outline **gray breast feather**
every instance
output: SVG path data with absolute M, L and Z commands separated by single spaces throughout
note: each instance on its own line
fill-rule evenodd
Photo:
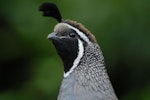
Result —
M 107 95 L 101 92 L 97 91 L 95 91 L 91 88 L 87 86 L 83 86 L 76 80 L 74 79 L 76 78 L 72 78 L 76 75 L 73 73 L 71 74 L 69 75 L 71 76 L 66 77 L 68 78 L 63 79 L 60 91 L 58 98 L 58 100 L 116 100 L 118 99 L 114 97 L 110 94 L 107 94 Z

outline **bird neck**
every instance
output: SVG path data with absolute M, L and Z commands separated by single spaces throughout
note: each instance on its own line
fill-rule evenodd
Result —
M 105 94 L 110 93 L 108 94 L 112 97 L 115 97 L 115 94 L 112 86 L 108 76 L 107 72 L 105 68 L 104 58 L 102 54 L 102 52 L 100 48 L 97 44 L 94 44 L 94 46 L 92 45 L 90 45 L 85 48 L 85 52 L 83 57 L 80 62 L 79 66 L 77 67 L 75 71 L 76 75 L 76 80 L 78 80 L 79 84 L 89 88 L 89 89 L 93 89 L 92 90 L 101 92 Z
M 62 83 L 63 83 L 61 87 L 61 91 L 65 91 L 66 93 L 70 93 L 72 89 L 74 92 L 74 94 L 79 93 L 82 91 L 87 94 L 82 94 L 85 95 L 95 95 L 99 97 L 97 98 L 106 98 L 106 100 L 109 100 L 111 97 L 111 100 L 117 100 L 117 98 L 114 91 L 108 76 L 106 69 L 105 70 L 104 58 L 102 54 L 102 52 L 97 43 L 89 45 L 84 48 L 84 54 L 80 61 L 78 65 L 74 70 L 74 72 L 70 74 L 67 78 L 64 78 Z M 75 90 L 74 91 L 74 86 L 75 87 L 79 89 Z M 89 92 L 86 93 L 86 91 L 87 91 Z M 60 94 L 61 96 L 61 93 Z
M 88 71 L 88 73 L 90 68 L 91 70 L 90 74 L 91 73 L 97 72 L 93 70 L 101 71 L 99 70 L 105 70 L 105 66 L 104 59 L 102 52 L 98 44 L 94 43 L 91 43 L 93 44 L 88 45 L 84 48 L 85 50 L 84 49 L 84 54 L 81 60 L 80 59 L 80 63 L 78 67 L 77 68 L 78 71 L 83 71 L 81 72 Z

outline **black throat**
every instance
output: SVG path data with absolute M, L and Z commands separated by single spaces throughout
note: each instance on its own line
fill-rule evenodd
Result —
M 64 69 L 65 73 L 68 72 L 73 65 L 74 61 L 77 57 L 78 53 L 78 43 L 77 39 L 61 39 L 57 40 L 53 40 L 53 44 L 54 44 L 58 53 L 62 60 L 64 65 Z

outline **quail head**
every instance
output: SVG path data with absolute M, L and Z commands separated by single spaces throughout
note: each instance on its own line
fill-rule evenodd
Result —
M 52 3 L 43 3 L 40 7 L 40 11 L 43 11 L 43 15 L 55 18 L 59 22 L 54 28 L 54 32 L 48 35 L 48 39 L 52 40 L 53 43 L 57 51 L 63 62 L 64 66 L 64 77 L 61 86 L 59 94 L 57 99 L 60 100 L 118 100 L 116 96 L 108 76 L 107 72 L 105 68 L 104 58 L 102 54 L 102 52 L 93 34 L 81 24 L 75 21 L 69 20 L 63 20 L 59 11 L 56 5 Z

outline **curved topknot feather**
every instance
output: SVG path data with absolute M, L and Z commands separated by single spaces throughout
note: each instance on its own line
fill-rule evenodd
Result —
M 55 18 L 58 22 L 61 22 L 62 20 L 62 18 L 60 13 L 56 5 L 52 3 L 43 3 L 39 8 L 40 11 L 43 11 L 43 16 L 47 16 Z

